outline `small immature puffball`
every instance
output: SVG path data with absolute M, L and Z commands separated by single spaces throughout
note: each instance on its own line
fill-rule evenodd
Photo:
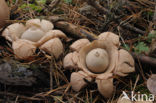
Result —
M 10 11 L 8 6 L 5 1 L 6 0 L 0 0 L 0 28 L 2 28 L 5 24 L 6 23 L 5 20 L 9 20 L 10 15 Z
M 100 48 L 97 48 L 92 50 L 87 54 L 86 59 L 86 64 L 88 68 L 91 72 L 97 73 L 101 73 L 105 71 L 107 68 L 109 64 L 109 58 L 108 54 L 105 50 Z
M 45 34 L 42 30 L 38 28 L 33 26 L 34 27 L 31 27 L 22 34 L 21 39 L 24 39 L 29 40 L 35 42 L 36 42 L 41 39 L 44 35 Z

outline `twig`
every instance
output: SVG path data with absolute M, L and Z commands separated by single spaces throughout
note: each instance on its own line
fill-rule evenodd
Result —
M 17 5 L 19 1 L 20 0 L 16 0 L 15 3 L 15 5 Z
M 128 23 L 121 25 L 122 27 L 136 32 L 144 35 L 146 32 L 139 29 L 135 27 L 134 27 Z M 120 21 L 119 20 L 119 22 L 120 22 Z
M 153 20 L 156 26 L 156 5 L 155 8 Z
M 17 96 L 15 100 L 15 103 L 18 103 L 19 96 Z
M 98 10 L 100 12 L 104 14 L 110 14 L 110 11 L 107 9 L 103 7 L 95 0 L 86 0 L 88 4 L 92 6 Z
M 44 99 L 39 98 L 30 97 L 19 95 L 18 95 L 18 97 L 19 98 L 33 101 L 37 101 L 35 100 L 40 101 Z M 7 93 L 3 92 L 0 92 L 0 95 L 3 95 L 15 97 L 17 96 L 17 94 L 12 93 L 8 93 L 7 91 Z
M 138 74 L 133 88 L 132 91 L 135 92 L 135 89 L 140 78 L 140 76 Z
M 69 34 L 73 34 L 71 35 L 79 38 L 83 38 L 81 37 L 85 38 L 88 38 L 90 40 L 95 40 L 97 36 L 94 34 L 84 29 L 79 26 L 77 26 L 73 24 L 63 21 L 59 21 L 55 23 L 54 23 L 56 27 L 62 30 L 63 31 L 68 33 Z
M 142 55 L 136 55 L 135 53 L 131 53 L 133 57 L 137 60 L 139 59 L 141 62 L 149 64 L 155 67 L 156 67 L 156 59 L 148 56 Z
M 154 16 L 153 19 L 154 25 L 154 29 L 156 29 L 156 4 L 155 6 Z M 156 2 L 156 0 L 155 0 L 155 4 Z
M 137 55 L 137 60 L 135 59 L 137 62 L 138 60 L 138 65 L 139 69 L 138 67 L 139 71 L 140 75 L 141 75 L 143 80 L 144 80 L 145 83 L 147 79 L 146 80 L 145 74 L 143 70 L 143 67 L 142 67 L 140 59 L 139 59 Z
M 43 11 L 45 11 L 45 13 L 48 11 L 52 11 L 60 2 L 62 0 L 46 0 L 46 2 L 44 6 Z
M 50 90 L 54 89 L 53 88 L 53 70 L 54 68 L 53 69 L 54 65 L 53 67 L 54 62 L 53 62 L 55 58 L 54 58 L 53 54 L 51 54 L 50 65 Z
M 49 6 L 50 6 L 50 11 L 54 9 L 60 2 L 62 0 L 55 0 L 51 2 Z

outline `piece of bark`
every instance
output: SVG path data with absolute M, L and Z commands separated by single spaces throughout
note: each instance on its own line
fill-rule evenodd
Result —
M 31 65 L 24 65 L 19 62 L 12 60 L 10 60 L 6 61 L 5 59 L 5 63 L 3 60 L 3 64 L 1 60 L 0 67 L 0 83 L 2 83 L 8 85 L 17 85 L 28 86 L 32 86 L 33 84 L 37 84 L 38 82 L 42 82 L 43 84 L 44 80 L 45 82 L 47 78 L 46 78 L 44 73 L 39 72 L 38 67 L 37 68 L 31 67 L 29 66 Z M 40 79 L 42 78 L 45 80 Z
M 27 70 L 25 67 L 22 67 L 16 68 L 16 70 L 12 68 L 10 64 L 8 63 L 4 63 L 0 65 L 0 82 L 8 85 L 20 85 L 29 86 L 35 83 L 36 83 L 36 78 L 33 77 L 33 75 L 32 71 Z

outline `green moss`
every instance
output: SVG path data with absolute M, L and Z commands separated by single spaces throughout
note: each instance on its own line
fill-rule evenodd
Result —
M 40 12 L 42 12 L 40 11 L 44 8 L 42 7 L 34 4 L 30 4 L 26 5 L 28 4 L 24 4 L 20 6 L 20 8 L 25 10 L 29 10 L 29 8 L 30 8 L 35 11 Z

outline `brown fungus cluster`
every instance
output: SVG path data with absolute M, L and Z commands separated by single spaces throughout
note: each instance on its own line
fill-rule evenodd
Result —
M 52 55 L 57 59 L 62 54 L 64 50 L 63 45 L 60 39 L 61 38 L 68 40 L 67 39 L 66 35 L 61 31 L 59 30 L 53 30 L 54 25 L 49 21 L 45 20 L 33 19 L 26 21 L 26 24 L 19 23 L 15 23 L 10 25 L 4 30 L 2 34 L 5 38 L 11 42 L 12 42 L 12 47 L 14 51 L 14 54 L 20 59 L 26 59 L 33 56 L 35 54 L 36 48 L 38 48 L 42 50 L 51 55 Z
M 83 80 L 85 79 L 91 82 L 94 78 L 97 84 L 99 92 L 105 97 L 107 98 L 111 96 L 114 90 L 113 81 L 112 75 L 125 76 L 126 76 L 131 72 L 135 72 L 134 61 L 132 57 L 127 51 L 123 49 L 119 49 L 120 42 L 119 41 L 119 36 L 113 33 L 109 32 L 104 32 L 98 36 L 98 40 L 94 40 L 93 42 L 89 42 L 89 40 L 85 39 L 81 39 L 74 42 L 70 47 L 70 48 L 73 52 L 70 53 L 66 55 L 63 61 L 63 65 L 65 69 L 78 69 L 78 72 L 72 72 L 70 80 L 73 90 L 78 91 L 79 91 L 88 84 Z

